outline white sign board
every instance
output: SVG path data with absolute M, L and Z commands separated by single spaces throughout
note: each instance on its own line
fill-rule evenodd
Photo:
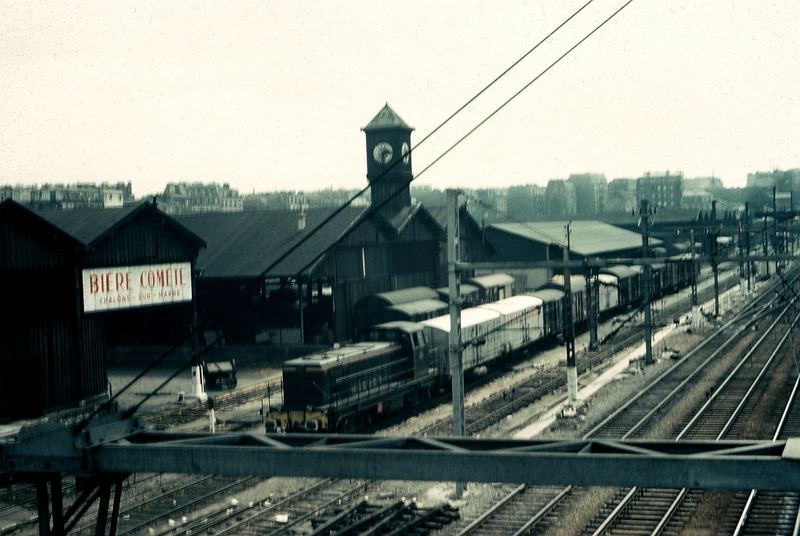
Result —
M 192 301 L 191 263 L 182 263 L 86 269 L 82 270 L 84 312 L 91 312 L 140 307 L 170 303 Z

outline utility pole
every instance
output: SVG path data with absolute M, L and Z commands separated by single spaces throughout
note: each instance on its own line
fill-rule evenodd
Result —
M 691 290 L 691 299 L 693 307 L 698 305 L 697 282 L 697 265 L 696 260 L 695 231 L 693 227 L 690 231 L 690 236 L 691 272 L 690 276 Z
M 772 192 L 772 200 L 773 208 L 772 212 L 773 220 L 773 226 L 772 239 L 773 249 L 774 255 L 778 256 L 778 245 L 777 222 L 777 187 L 773 185 Z M 775 263 L 775 273 L 780 275 L 780 269 L 779 262 L 776 258 Z
M 763 244 L 763 254 L 765 258 L 768 257 L 768 240 L 766 219 L 766 215 L 764 215 L 762 220 L 763 226 L 762 232 Z M 765 260 L 764 263 L 766 273 L 765 274 L 768 279 L 770 276 L 770 271 L 769 264 L 768 260 Z
M 643 293 L 643 301 L 645 317 L 645 365 L 649 365 L 653 364 L 652 343 L 652 316 L 650 300 L 650 289 L 652 282 L 652 266 L 645 263 L 644 268 Z M 649 258 L 649 224 L 650 210 L 647 199 L 641 199 L 640 212 L 642 235 L 642 258 Z
M 571 281 L 571 273 L 569 265 L 570 233 L 570 222 L 565 226 L 566 234 L 566 239 L 565 246 L 562 248 L 564 265 L 563 271 L 564 283 L 564 305 L 563 316 L 564 320 L 563 337 L 565 342 L 567 371 L 568 401 L 571 405 L 577 403 L 577 373 L 575 349 L 575 336 L 572 304 Z
M 460 274 L 456 269 L 456 264 L 459 259 L 459 239 L 458 190 L 447 189 L 448 214 L 447 243 L 449 301 L 450 324 L 449 341 L 449 364 L 450 368 L 453 406 L 453 437 L 461 437 L 465 436 L 464 407 L 464 382 L 462 364 L 462 351 L 460 309 L 461 305 Z M 456 481 L 455 490 L 455 498 L 462 498 L 465 483 Z
M 711 264 L 713 273 L 714 285 L 715 315 L 715 317 L 719 317 L 720 313 L 719 298 L 719 289 L 718 266 L 717 257 L 718 249 L 718 243 L 717 239 L 719 235 L 719 230 L 715 228 L 709 233 L 710 242 Z
M 750 238 L 750 224 L 749 203 L 745 203 L 744 214 L 744 233 L 746 253 L 747 258 L 749 258 L 751 249 Z M 751 291 L 751 280 L 753 269 L 753 263 L 748 260 L 746 264 L 747 289 L 749 295 Z

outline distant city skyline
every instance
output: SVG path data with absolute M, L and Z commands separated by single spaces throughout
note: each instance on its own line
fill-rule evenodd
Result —
M 200 0 L 191 4 L 85 1 L 62 3 L 0 1 L 0 126 L 0 184 L 131 182 L 136 197 L 162 192 L 169 182 L 228 183 L 240 193 L 365 187 L 366 159 L 362 128 L 387 101 L 415 130 L 414 143 L 585 2 L 413 2 L 402 7 L 365 1 L 318 3 L 244 2 L 231 6 Z M 743 187 L 748 173 L 800 167 L 800 108 L 796 91 L 800 77 L 794 58 L 800 39 L 795 28 L 800 6 L 792 1 L 739 2 L 728 0 L 652 2 L 637 0 L 417 181 L 432 187 L 498 187 L 531 183 L 544 186 L 548 180 L 585 172 L 602 173 L 608 178 L 637 178 L 647 172 L 682 172 L 686 178 L 717 176 L 729 187 Z M 619 0 L 598 0 L 455 121 L 413 153 L 416 173 L 624 2 Z

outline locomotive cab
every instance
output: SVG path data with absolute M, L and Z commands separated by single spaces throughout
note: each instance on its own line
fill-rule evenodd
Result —
M 420 379 L 433 374 L 436 372 L 432 357 L 432 353 L 424 331 L 420 324 L 402 321 L 394 321 L 372 326 L 364 335 L 364 340 L 375 342 L 389 342 L 400 345 L 404 354 L 413 355 L 414 371 L 414 379 Z

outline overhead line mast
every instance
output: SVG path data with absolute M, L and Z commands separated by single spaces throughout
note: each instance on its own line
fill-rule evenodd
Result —
M 562 249 L 564 265 L 563 269 L 564 287 L 564 308 L 563 315 L 564 319 L 563 336 L 565 344 L 566 354 L 568 396 L 569 403 L 574 405 L 577 401 L 578 396 L 577 377 L 577 371 L 575 349 L 575 336 L 574 319 L 572 305 L 573 303 L 571 289 L 571 276 L 569 252 L 570 248 L 570 223 L 565 224 L 565 233 L 566 237 L 565 244 Z
M 650 290 L 652 283 L 652 266 L 649 264 L 644 264 L 644 274 L 642 286 L 643 292 L 643 302 L 645 318 L 644 320 L 645 326 L 645 365 L 649 365 L 653 364 L 652 343 L 652 315 L 650 299 Z M 651 214 L 651 209 L 647 200 L 642 198 L 640 208 L 642 238 L 642 258 L 649 258 L 649 218 Z
M 449 303 L 450 324 L 449 341 L 449 363 L 452 389 L 453 437 L 461 437 L 465 436 L 464 382 L 462 362 L 461 311 L 460 272 L 455 268 L 459 257 L 459 227 L 458 190 L 448 189 L 447 194 L 448 217 L 447 240 Z M 464 486 L 463 482 L 456 482 L 455 494 L 456 498 L 461 498 Z

